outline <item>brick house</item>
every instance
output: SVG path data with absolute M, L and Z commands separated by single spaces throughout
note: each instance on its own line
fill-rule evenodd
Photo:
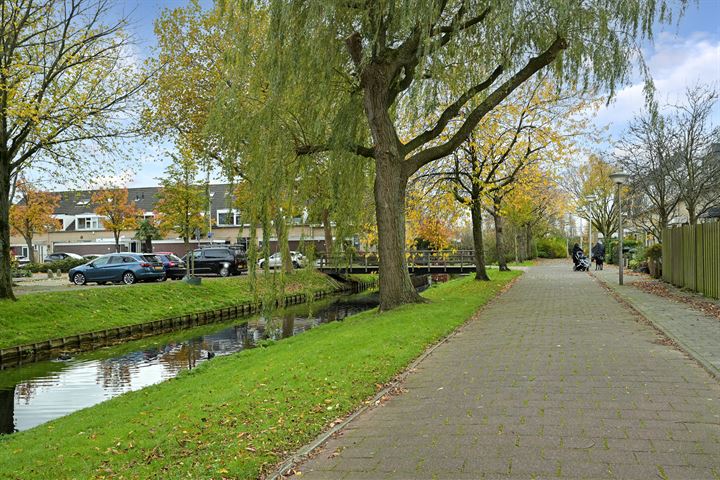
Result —
M 95 206 L 91 201 L 94 191 L 66 191 L 54 193 L 61 197 L 54 215 L 61 223 L 61 227 L 54 231 L 42 234 L 37 234 L 33 240 L 37 258 L 41 259 L 48 254 L 54 252 L 76 253 L 81 255 L 110 253 L 116 251 L 112 232 L 103 228 L 103 218 L 94 213 Z M 210 213 L 211 232 L 198 240 L 192 240 L 191 245 L 226 244 L 239 244 L 247 247 L 250 237 L 250 225 L 242 224 L 239 212 L 232 208 L 233 200 L 230 184 L 215 184 L 209 186 L 208 206 Z M 325 250 L 323 226 L 304 223 L 302 217 L 295 217 L 289 230 L 289 241 L 291 249 L 297 250 L 301 242 L 314 242 L 316 251 L 321 252 Z M 128 198 L 142 213 L 143 217 L 153 217 L 159 187 L 128 188 Z M 185 254 L 183 240 L 174 232 L 169 232 L 164 239 L 153 241 L 154 251 L 171 251 L 181 256 Z M 141 240 L 135 239 L 136 230 L 121 232 L 120 242 L 121 250 L 136 252 L 142 250 Z M 27 245 L 21 236 L 11 236 L 11 248 L 16 255 L 28 256 Z M 270 247 L 272 252 L 277 251 L 277 240 L 273 231 L 270 236 Z M 259 244 L 263 236 L 262 229 L 258 227 L 257 236 Z

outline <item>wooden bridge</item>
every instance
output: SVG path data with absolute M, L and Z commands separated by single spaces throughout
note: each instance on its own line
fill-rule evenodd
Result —
M 475 271 L 474 250 L 441 251 L 414 250 L 406 252 L 406 260 L 410 274 L 437 274 L 441 273 L 456 274 L 471 273 Z M 362 255 L 350 255 L 320 256 L 316 262 L 316 266 L 319 270 L 330 273 L 371 273 L 379 271 L 379 260 L 377 254 L 373 253 Z

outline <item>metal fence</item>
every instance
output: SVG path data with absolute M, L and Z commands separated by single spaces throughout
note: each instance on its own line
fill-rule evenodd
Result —
M 701 293 L 709 298 L 720 298 L 720 221 L 692 226 L 688 225 L 680 227 L 665 229 L 662 236 L 663 279 L 669 283 Z

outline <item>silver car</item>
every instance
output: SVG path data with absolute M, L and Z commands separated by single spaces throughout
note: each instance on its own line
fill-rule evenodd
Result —
M 306 257 L 299 252 L 295 251 L 290 251 L 291 260 L 294 268 L 301 268 L 305 266 L 307 262 Z M 282 256 L 280 252 L 276 252 L 268 257 L 268 267 L 272 269 L 277 268 L 282 266 Z M 265 263 L 265 258 L 261 258 L 258 262 L 258 267 L 263 268 Z

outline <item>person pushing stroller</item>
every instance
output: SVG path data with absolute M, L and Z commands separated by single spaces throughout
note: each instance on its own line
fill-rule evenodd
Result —
M 596 265 L 595 270 L 603 270 L 604 259 L 605 255 L 605 248 L 602 242 L 599 239 L 596 244 L 592 247 L 591 252 L 592 260 L 594 260 Z

